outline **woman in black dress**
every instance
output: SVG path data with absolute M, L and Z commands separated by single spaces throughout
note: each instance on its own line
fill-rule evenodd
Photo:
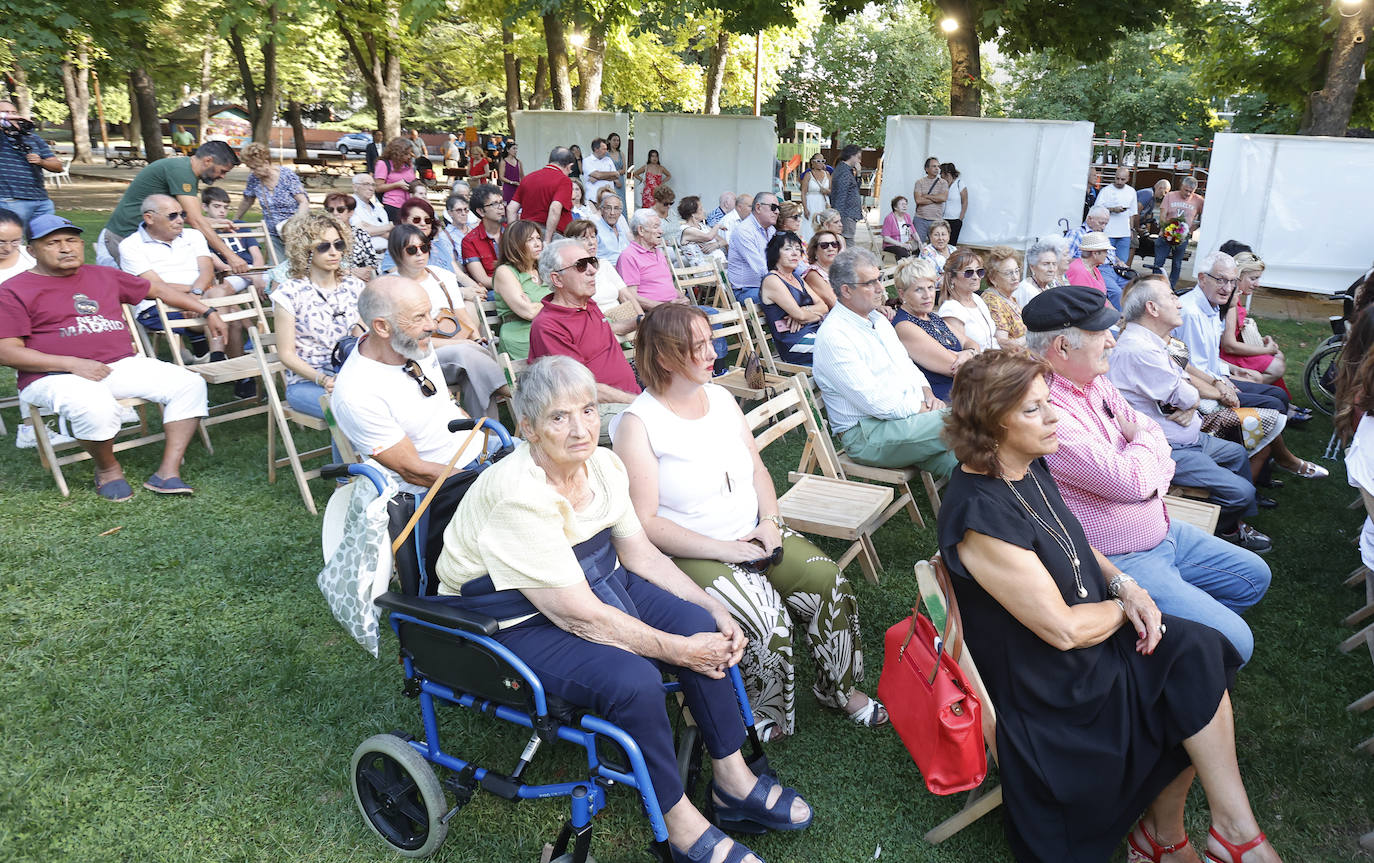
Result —
M 961 607 L 967 640 L 997 709 L 997 749 L 1006 809 L 1006 833 L 1017 861 L 1106 861 L 1128 833 L 1129 861 L 1198 861 L 1184 827 L 1184 804 L 1195 774 L 1201 778 L 1213 818 L 1205 859 L 1219 863 L 1277 863 L 1281 859 L 1263 837 L 1249 804 L 1237 765 L 1229 687 L 1241 660 L 1216 630 L 1160 613 L 1148 594 L 1089 545 L 1079 523 L 1065 505 L 1041 457 L 1057 450 L 1055 409 L 1049 403 L 1043 362 L 1023 352 L 989 351 L 964 363 L 952 387 L 945 436 L 963 466 L 953 473 L 939 515 L 939 541 Z

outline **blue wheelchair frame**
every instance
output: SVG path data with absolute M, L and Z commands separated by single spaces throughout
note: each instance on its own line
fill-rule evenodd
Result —
M 424 761 L 456 773 L 442 784 L 455 795 L 456 805 L 417 839 L 399 842 L 379 826 L 365 805 L 357 783 L 366 779 L 381 796 L 374 807 L 395 813 L 406 805 L 397 802 L 395 778 L 366 777 L 360 763 L 353 778 L 355 798 L 373 830 L 403 854 L 426 855 L 440 847 L 450 819 L 467 803 L 478 788 L 511 801 L 569 797 L 570 816 L 553 847 L 555 858 L 565 854 L 569 841 L 575 839 L 570 861 L 584 863 L 589 848 L 591 819 L 607 805 L 606 789 L 616 782 L 637 790 L 655 838 L 651 851 L 666 863 L 671 860 L 666 826 L 639 745 L 623 729 L 597 716 L 566 710 L 572 705 L 552 705 L 538 676 L 513 652 L 492 637 L 498 630 L 497 620 L 424 597 L 430 579 L 425 553 L 429 524 L 428 509 L 417 522 L 413 537 L 420 569 L 420 597 L 390 591 L 377 598 L 376 604 L 389 612 L 390 624 L 400 644 L 406 683 L 404 693 L 419 700 L 425 740 L 416 740 L 398 734 Z M 485 713 L 533 732 L 515 768 L 507 774 L 473 764 L 444 750 L 439 741 L 435 699 Z M 530 785 L 520 778 L 543 742 L 566 741 L 585 749 L 589 774 L 584 780 Z M 739 669 L 728 670 L 753 750 L 752 764 L 757 772 L 769 771 L 754 725 L 754 717 Z M 387 482 L 380 471 L 368 464 L 331 465 L 322 472 L 327 479 L 350 475 L 367 478 L 381 494 Z M 431 660 L 431 649 L 469 654 L 473 662 L 442 662 L 443 670 L 417 667 L 417 660 Z M 600 739 L 610 741 L 625 756 L 626 764 L 611 764 L 597 748 Z M 433 678 L 484 674 L 490 675 L 466 686 Z M 702 746 L 694 728 L 688 764 L 698 763 Z M 486 421 L 506 449 L 512 443 L 504 428 Z M 665 681 L 664 694 L 680 692 L 679 682 Z M 464 470 L 481 470 L 487 466 L 474 461 Z M 367 745 L 367 741 L 355 752 L 355 765 Z M 422 784 L 413 778 L 409 794 Z M 431 831 L 437 834 L 437 841 L 425 841 Z M 407 817 L 414 821 L 413 800 Z

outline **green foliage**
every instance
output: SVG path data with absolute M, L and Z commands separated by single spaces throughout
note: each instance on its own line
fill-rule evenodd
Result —
M 1111 48 L 1108 57 L 1085 63 L 1067 52 L 1054 49 L 1034 52 L 1011 62 L 1009 70 L 1011 82 L 993 102 L 988 114 L 1015 117 L 1064 120 L 1087 120 L 1094 123 L 1099 134 L 1118 134 L 1124 129 L 1132 139 L 1139 133 L 1148 140 L 1209 139 L 1221 126 L 1204 93 L 1198 89 L 1190 57 L 1174 33 L 1165 27 L 1152 33 L 1128 35 Z
M 949 83 L 948 60 L 943 38 L 938 37 L 933 23 L 924 12 L 904 2 L 887 7 L 872 6 L 837 23 L 825 25 L 814 32 L 811 41 L 786 72 L 773 103 L 787 102 L 787 117 L 814 123 L 828 132 L 836 129 L 844 142 L 879 147 L 885 138 L 886 116 L 893 114 L 944 114 L 948 101 Z
M 1060 0 L 925 0 L 940 17 L 951 15 L 962 24 L 973 21 L 982 39 L 995 41 L 1005 53 L 1015 55 L 1049 49 L 1057 50 L 1084 61 L 1098 60 L 1110 51 L 1113 44 L 1130 32 L 1151 28 L 1172 14 L 1191 5 L 1194 0 L 1075 0 L 1071 3 Z

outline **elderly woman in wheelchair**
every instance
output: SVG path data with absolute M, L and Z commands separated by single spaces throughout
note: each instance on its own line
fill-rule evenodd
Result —
M 524 442 L 475 481 L 446 529 L 436 570 L 440 581 L 438 602 L 492 617 L 500 623 L 492 638 L 518 656 L 542 681 L 545 691 L 621 727 L 641 748 L 675 861 L 742 863 L 758 859 L 707 821 L 683 792 L 664 695 L 663 671 L 674 673 L 712 761 L 710 804 L 717 825 L 738 832 L 802 829 L 810 824 L 812 811 L 793 789 L 783 787 L 770 775 L 756 776 L 740 751 L 747 734 L 733 672 L 746 644 L 744 636 L 725 605 L 709 596 L 648 541 L 631 505 L 626 470 L 612 451 L 597 447 L 599 428 L 595 379 L 585 367 L 567 357 L 551 355 L 524 371 L 513 405 Z

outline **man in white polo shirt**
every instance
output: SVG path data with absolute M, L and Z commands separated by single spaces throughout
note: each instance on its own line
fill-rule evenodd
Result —
M 369 174 L 358 174 L 353 177 L 352 184 L 357 205 L 350 219 L 350 225 L 363 229 L 372 239 L 374 250 L 379 253 L 386 253 L 388 237 L 393 225 L 382 203 L 375 197 L 375 179 Z

